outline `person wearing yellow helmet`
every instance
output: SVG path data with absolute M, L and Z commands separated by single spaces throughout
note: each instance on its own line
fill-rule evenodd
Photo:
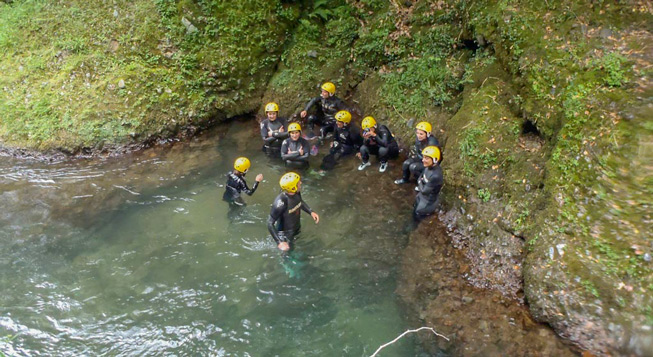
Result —
M 288 128 L 289 137 L 283 141 L 281 148 L 281 157 L 285 162 L 287 167 L 298 168 L 306 168 L 309 164 L 310 147 L 307 140 L 301 137 L 301 126 L 297 123 L 291 123 Z
M 274 200 L 267 222 L 268 229 L 280 250 L 285 251 L 290 250 L 292 244 L 295 236 L 299 233 L 301 227 L 300 220 L 300 211 L 304 211 L 310 214 L 316 224 L 319 223 L 319 215 L 310 208 L 303 200 L 301 196 L 301 179 L 300 175 L 294 172 L 288 172 L 282 176 L 279 183 L 282 191 Z
M 346 110 L 341 110 L 335 114 L 336 124 L 336 130 L 333 141 L 330 146 L 330 153 L 324 157 L 321 168 L 324 170 L 332 169 L 342 157 L 354 154 L 358 151 L 363 142 L 359 129 L 351 124 L 352 117 L 350 112 Z
M 264 151 L 269 154 L 274 155 L 274 154 L 278 155 L 282 143 L 288 136 L 286 119 L 278 117 L 279 108 L 277 104 L 273 102 L 270 102 L 265 105 L 266 118 L 260 124 L 260 133 L 264 143 Z
M 335 115 L 338 111 L 347 109 L 345 103 L 339 98 L 335 94 L 336 89 L 334 84 L 330 82 L 326 82 L 321 85 L 321 91 L 320 96 L 311 99 L 300 114 L 301 118 L 305 118 L 308 116 L 309 134 L 309 138 L 315 134 L 313 133 L 315 124 L 320 125 L 320 136 L 323 140 L 328 133 L 334 131 L 335 127 Z M 307 115 L 313 106 L 316 106 L 316 114 Z
M 255 183 L 250 190 L 244 178 L 251 165 L 250 160 L 245 157 L 238 157 L 234 163 L 234 170 L 227 175 L 227 182 L 225 187 L 225 191 L 223 195 L 223 200 L 238 206 L 242 206 L 245 204 L 240 194 L 243 192 L 250 196 L 254 194 L 259 184 L 263 179 L 263 174 L 258 174 L 255 179 Z
M 393 182 L 396 184 L 400 184 L 409 183 L 411 173 L 416 180 L 419 177 L 424 169 L 422 162 L 422 150 L 428 146 L 439 146 L 439 143 L 436 137 L 431 134 L 432 127 L 430 123 L 424 121 L 417 124 L 415 129 L 416 137 L 414 147 L 412 148 L 408 158 L 403 162 L 402 169 L 402 178 L 398 179 Z
M 442 159 L 442 154 L 438 146 L 428 146 L 422 150 L 422 162 L 424 167 L 423 171 L 418 179 L 418 184 L 417 189 L 418 191 L 414 205 L 414 217 L 419 220 L 434 213 L 436 209 L 436 202 L 440 191 L 443 185 L 443 173 L 439 164 Z
M 385 172 L 387 168 L 388 160 L 397 157 L 399 152 L 398 145 L 388 127 L 384 125 L 379 125 L 372 116 L 368 116 L 363 119 L 361 126 L 363 131 L 363 137 L 364 141 L 357 156 L 363 162 L 359 165 L 358 170 L 362 170 L 371 165 L 369 161 L 370 154 L 377 156 L 380 162 L 379 172 Z

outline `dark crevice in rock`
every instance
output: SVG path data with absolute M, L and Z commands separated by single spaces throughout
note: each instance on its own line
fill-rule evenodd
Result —
M 522 135 L 527 135 L 531 134 L 536 135 L 536 136 L 541 138 L 542 136 L 541 134 L 534 123 L 530 120 L 525 120 L 522 124 Z

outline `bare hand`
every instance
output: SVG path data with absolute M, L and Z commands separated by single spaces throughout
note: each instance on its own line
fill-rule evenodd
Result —
M 262 174 L 258 174 L 255 179 L 256 182 L 261 182 L 263 180 L 263 176 Z
M 274 132 L 271 130 L 269 130 L 268 133 L 268 137 L 274 136 L 273 135 Z
M 319 215 L 317 213 L 313 212 L 312 211 L 311 216 L 314 220 L 317 225 L 319 222 Z
M 299 152 L 300 155 L 304 155 L 303 147 L 300 147 L 298 152 Z
M 306 111 L 302 111 L 300 114 L 301 118 L 305 118 L 307 114 L 307 113 Z
M 359 151 L 357 154 L 356 152 L 356 157 L 362 160 L 362 155 Z
M 281 133 L 284 132 L 284 128 L 282 125 L 279 130 L 277 131 Z
M 289 251 L 290 247 L 288 243 L 289 242 L 281 242 L 278 244 L 278 248 L 283 251 L 285 252 Z

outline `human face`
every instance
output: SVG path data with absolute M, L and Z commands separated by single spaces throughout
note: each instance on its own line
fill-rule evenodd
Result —
M 343 128 L 344 126 L 344 122 L 338 121 L 336 121 L 336 124 L 338 128 Z
M 425 131 L 417 129 L 416 132 L 416 136 L 419 141 L 422 141 L 426 139 L 427 135 L 427 133 Z
M 323 89 L 321 91 L 321 97 L 325 99 L 330 97 L 330 93 L 327 91 Z
M 272 111 L 268 111 L 270 112 L 266 112 L 267 116 L 267 118 L 271 121 L 273 121 L 277 119 L 278 112 Z
M 431 157 L 427 156 L 423 156 L 422 161 L 422 162 L 425 167 L 430 167 L 434 165 L 434 161 Z
M 299 139 L 300 135 L 300 131 L 292 131 L 289 133 L 292 140 L 295 141 Z

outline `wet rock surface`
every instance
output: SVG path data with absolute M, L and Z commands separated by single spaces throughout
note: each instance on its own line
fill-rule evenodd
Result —
M 467 248 L 456 248 L 445 227 L 438 218 L 434 217 L 424 222 L 410 236 L 408 244 L 403 253 L 402 276 L 397 291 L 404 301 L 416 311 L 417 316 L 425 326 L 430 326 L 440 333 L 448 337 L 450 341 L 430 336 L 421 338 L 434 355 L 445 353 L 453 355 L 476 356 L 504 355 L 517 356 L 572 356 L 576 354 L 572 348 L 562 342 L 548 326 L 536 322 L 530 314 L 526 306 L 498 291 L 474 287 L 470 282 L 470 262 L 466 255 Z M 501 275 L 494 278 L 501 281 Z M 509 276 L 502 280 L 511 280 Z

